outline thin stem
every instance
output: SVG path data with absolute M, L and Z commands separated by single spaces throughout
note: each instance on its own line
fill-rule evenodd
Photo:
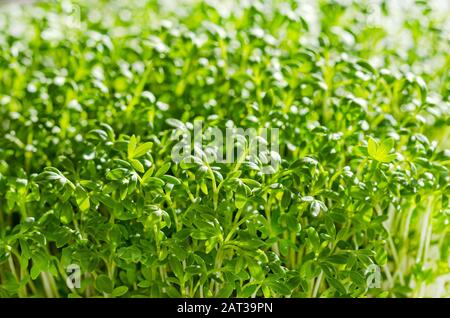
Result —
M 43 272 L 42 272 L 40 276 L 42 281 L 45 293 L 47 298 L 54 298 L 51 287 L 50 283 L 47 276 L 47 273 Z
M 321 272 L 317 278 L 315 282 L 314 289 L 313 288 L 312 298 L 316 298 L 318 294 L 322 280 L 323 275 L 323 271 L 321 271 Z

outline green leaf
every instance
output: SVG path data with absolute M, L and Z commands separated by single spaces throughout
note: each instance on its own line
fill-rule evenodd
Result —
M 271 280 L 266 283 L 269 288 L 277 294 L 283 296 L 287 296 L 291 294 L 291 290 L 289 289 L 285 283 L 278 282 L 278 281 Z
M 370 136 L 368 142 L 368 147 L 367 149 L 370 156 L 377 161 L 382 162 L 389 162 L 393 161 L 396 157 L 396 155 L 394 154 L 389 154 L 389 153 L 393 148 L 394 144 L 394 140 L 391 138 L 389 138 L 385 140 L 380 144 L 372 138 Z
M 145 171 L 144 167 L 141 162 L 136 159 L 130 159 L 130 161 L 135 170 L 141 173 L 144 173 Z
M 96 280 L 95 281 L 95 285 L 96 289 L 100 292 L 111 294 L 113 290 L 113 283 L 108 276 L 102 274 L 102 275 L 97 276 Z
M 311 227 L 307 229 L 308 238 L 311 244 L 312 248 L 315 252 L 318 252 L 320 247 L 320 239 L 318 234 L 314 228 L 312 227 Z
M 42 272 L 48 272 L 49 268 L 49 261 L 46 254 L 40 252 L 33 255 L 32 254 L 32 259 L 33 265 L 30 272 L 31 277 L 34 281 Z
M 241 209 L 245 204 L 247 201 L 247 196 L 244 194 L 239 193 L 235 193 L 235 205 L 237 209 Z
M 327 232 L 333 239 L 336 235 L 336 228 L 334 223 L 331 217 L 327 216 L 325 218 L 325 227 L 327 231 Z
M 165 175 L 160 177 L 165 183 L 176 185 L 180 185 L 181 183 L 181 182 L 178 178 L 168 175 Z
M 420 93 L 420 97 L 423 104 L 424 102 L 425 104 L 427 96 L 428 92 L 428 89 L 426 84 L 422 77 L 418 76 L 416 76 L 415 81 L 416 84 L 419 89 Z
M 349 258 L 347 254 L 341 253 L 342 254 L 338 254 L 332 255 L 326 258 L 327 261 L 336 264 L 345 264 L 348 262 L 348 258 Z
M 381 246 L 376 249 L 375 260 L 376 263 L 381 266 L 385 265 L 387 261 L 387 255 L 386 248 L 383 246 Z
M 134 158 L 135 151 L 137 144 L 137 140 L 135 136 L 136 135 L 132 135 L 128 143 L 127 150 L 129 159 Z
M 265 274 L 261 265 L 253 259 L 247 259 L 247 262 L 250 273 L 253 278 L 257 281 L 263 281 L 265 277 Z
M 136 263 L 140 262 L 142 256 L 142 252 L 141 251 L 138 247 L 134 246 L 130 246 L 128 247 L 123 247 L 119 249 L 118 249 L 117 253 L 118 257 L 124 260 L 129 263 Z
M 173 286 L 169 286 L 165 287 L 167 295 L 171 298 L 181 298 L 181 295 L 177 289 Z
M 170 169 L 171 165 L 171 163 L 169 162 L 164 163 L 157 171 L 156 170 L 155 177 L 160 177 L 166 174 L 169 169 Z
M 285 190 L 283 193 L 282 199 L 281 201 L 281 205 L 284 210 L 287 210 L 290 204 L 291 200 L 291 192 L 289 190 Z
M 257 291 L 260 287 L 261 286 L 255 283 L 251 283 L 244 286 L 238 297 L 241 298 L 248 298 L 252 296 L 253 294 L 257 292 Z
M 251 179 L 243 178 L 239 179 L 246 184 L 253 187 L 261 187 L 261 183 L 258 182 L 258 181 Z
M 88 139 L 97 140 L 101 140 L 106 141 L 108 138 L 108 134 L 104 130 L 98 129 L 97 129 L 89 131 L 86 135 L 87 140 Z
M 76 201 L 79 208 L 82 212 L 88 211 L 90 207 L 90 203 L 88 194 L 84 189 L 84 188 L 79 185 L 76 188 L 75 193 Z
M 355 271 L 351 271 L 349 274 L 352 281 L 354 283 L 358 286 L 363 287 L 365 287 L 366 283 L 366 280 L 364 276 L 360 273 Z
M 369 155 L 373 157 L 374 159 L 377 155 L 378 147 L 378 143 L 371 137 L 369 137 L 368 142 L 368 151 Z
M 110 208 L 114 209 L 119 207 L 118 203 L 113 199 L 109 196 L 101 193 L 101 194 L 98 195 L 99 200 L 104 204 Z
M 135 150 L 133 154 L 132 158 L 138 158 L 144 155 L 152 148 L 153 144 L 152 142 L 146 142 L 146 143 L 139 145 Z
M 184 271 L 182 265 L 180 261 L 173 257 L 170 257 L 169 260 L 170 269 L 172 270 L 175 275 L 180 281 L 183 280 L 184 275 Z
M 152 165 L 145 173 L 141 179 L 141 184 L 145 184 L 148 183 L 149 178 L 153 175 L 154 169 L 154 165 Z
M 151 287 L 152 283 L 150 282 L 152 281 L 144 280 L 138 283 L 138 287 L 143 288 L 147 288 Z
M 110 171 L 106 174 L 106 178 L 109 180 L 122 180 L 128 174 L 128 170 L 124 168 L 117 168 Z
M 144 180 L 141 182 L 145 185 L 152 185 L 160 187 L 164 186 L 165 183 L 164 182 L 162 179 L 155 177 L 147 177 L 144 182 Z
M 224 285 L 215 296 L 215 297 L 220 298 L 229 298 L 232 294 L 235 288 L 234 283 L 227 282 L 229 283 L 225 283 Z
M 326 277 L 327 282 L 333 287 L 341 294 L 343 295 L 347 294 L 347 292 L 345 286 L 338 280 L 332 277 Z
M 121 286 L 116 288 L 112 291 L 112 295 L 115 297 L 119 297 L 127 293 L 128 291 L 128 287 L 126 286 Z

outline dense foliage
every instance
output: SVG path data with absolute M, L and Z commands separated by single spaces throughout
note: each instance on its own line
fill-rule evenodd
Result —
M 212 297 L 395 297 L 450 296 L 449 259 L 450 230 L 449 183 L 449 10 L 432 7 L 432 2 L 416 1 L 398 9 L 393 1 L 238 1 L 172 2 L 140 1 L 56 2 L 0 6 L 0 297 Z M 279 161 L 274 174 L 260 173 L 261 166 L 242 155 L 235 163 L 208 163 L 202 155 L 191 164 L 174 162 L 170 155 L 180 132 L 192 130 L 194 120 L 202 120 L 207 127 L 280 128 Z M 69 288 L 66 281 L 71 263 L 81 267 L 81 288 Z M 368 285 L 368 279 L 380 278 L 380 285 Z

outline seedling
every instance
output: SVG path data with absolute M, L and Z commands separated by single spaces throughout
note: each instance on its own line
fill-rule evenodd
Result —
M 396 33 L 386 21 L 398 21 L 387 0 L 371 9 L 360 2 L 317 1 L 317 13 L 298 1 L 235 2 L 231 9 L 202 1 L 180 4 L 172 11 L 160 7 L 164 1 L 128 1 L 76 2 L 76 28 L 66 2 L 47 1 L 24 5 L 3 5 L 0 16 L 0 297 L 449 297 L 449 289 L 449 101 L 448 14 L 421 1 L 402 11 L 404 17 Z M 188 138 L 187 144 L 198 148 L 180 161 L 171 156 L 183 133 L 193 133 L 196 120 L 202 122 L 202 132 L 252 129 L 260 142 L 270 143 L 259 133 L 271 127 L 279 132 L 275 151 L 249 158 L 251 141 L 236 135 L 230 151 L 243 150 L 230 161 L 207 160 L 213 149 Z M 412 41 L 405 46 L 396 36 Z

